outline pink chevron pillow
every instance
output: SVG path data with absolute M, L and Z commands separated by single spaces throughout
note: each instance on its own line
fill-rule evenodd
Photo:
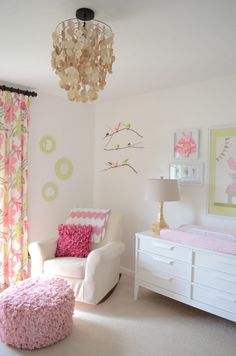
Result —
M 93 242 L 98 243 L 102 240 L 105 234 L 105 232 L 107 221 L 109 217 L 110 211 L 110 209 L 92 208 L 76 208 L 72 209 L 69 216 L 66 221 L 66 224 L 70 224 L 77 225 L 77 224 L 84 225 L 89 225 L 93 226 L 93 231 L 92 236 L 91 238 Z
M 77 225 L 69 225 L 59 224 L 58 229 L 59 236 L 57 242 L 56 257 L 63 257 L 67 256 L 72 257 L 87 257 L 90 251 L 91 247 L 91 238 L 93 227 L 90 225 L 85 226 Z

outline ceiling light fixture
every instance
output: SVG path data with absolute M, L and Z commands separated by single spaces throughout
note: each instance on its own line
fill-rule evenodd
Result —
M 113 36 L 112 29 L 106 24 L 100 21 L 94 19 L 94 11 L 87 8 L 81 8 L 76 11 L 76 18 L 66 20 L 58 24 L 55 31 L 52 35 L 54 49 L 52 53 L 52 67 L 55 72 L 60 78 L 60 86 L 67 91 L 68 98 L 72 101 L 78 101 L 85 102 L 98 99 L 98 91 L 105 89 L 107 73 L 112 73 L 112 66 L 115 60 L 113 53 Z

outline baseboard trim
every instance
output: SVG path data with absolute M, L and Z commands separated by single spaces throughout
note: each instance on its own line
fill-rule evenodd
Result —
M 125 267 L 121 266 L 120 267 L 120 273 L 122 273 L 126 275 L 132 276 L 133 278 L 134 274 L 134 271 Z

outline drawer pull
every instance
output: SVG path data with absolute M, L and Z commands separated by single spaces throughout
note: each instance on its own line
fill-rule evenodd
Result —
M 152 259 L 155 261 L 163 263 L 170 265 L 174 263 L 175 262 L 166 258 L 160 257 L 152 256 Z
M 220 264 L 226 265 L 232 267 L 236 267 L 236 265 L 234 264 L 228 263 L 230 262 L 224 262 L 220 261 L 219 260 Z
M 162 244 L 154 242 L 153 245 L 155 247 L 159 247 L 163 249 L 169 250 L 173 250 L 174 248 L 174 246 Z
M 230 278 L 221 277 L 217 276 L 215 276 L 216 279 L 221 280 L 226 282 L 235 283 L 236 281 L 235 279 L 235 281 L 230 279 Z
M 174 278 L 169 277 L 161 276 L 158 274 L 156 274 L 152 272 L 152 275 L 158 278 L 162 279 L 166 281 L 170 281 Z
M 217 295 L 217 298 L 228 301 L 234 303 L 236 303 L 236 301 L 235 297 L 231 297 L 219 295 Z

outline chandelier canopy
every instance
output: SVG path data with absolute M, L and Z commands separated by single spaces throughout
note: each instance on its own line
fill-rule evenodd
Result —
M 112 66 L 115 60 L 113 53 L 113 34 L 111 28 L 101 21 L 94 20 L 94 13 L 91 9 L 81 8 L 76 11 L 76 18 L 66 20 L 58 24 L 55 31 L 52 35 L 54 49 L 52 53 L 51 61 L 53 70 L 60 78 L 60 86 L 67 91 L 68 98 L 72 101 L 77 101 L 86 102 L 98 99 L 98 91 L 105 89 L 107 73 L 112 73 Z

